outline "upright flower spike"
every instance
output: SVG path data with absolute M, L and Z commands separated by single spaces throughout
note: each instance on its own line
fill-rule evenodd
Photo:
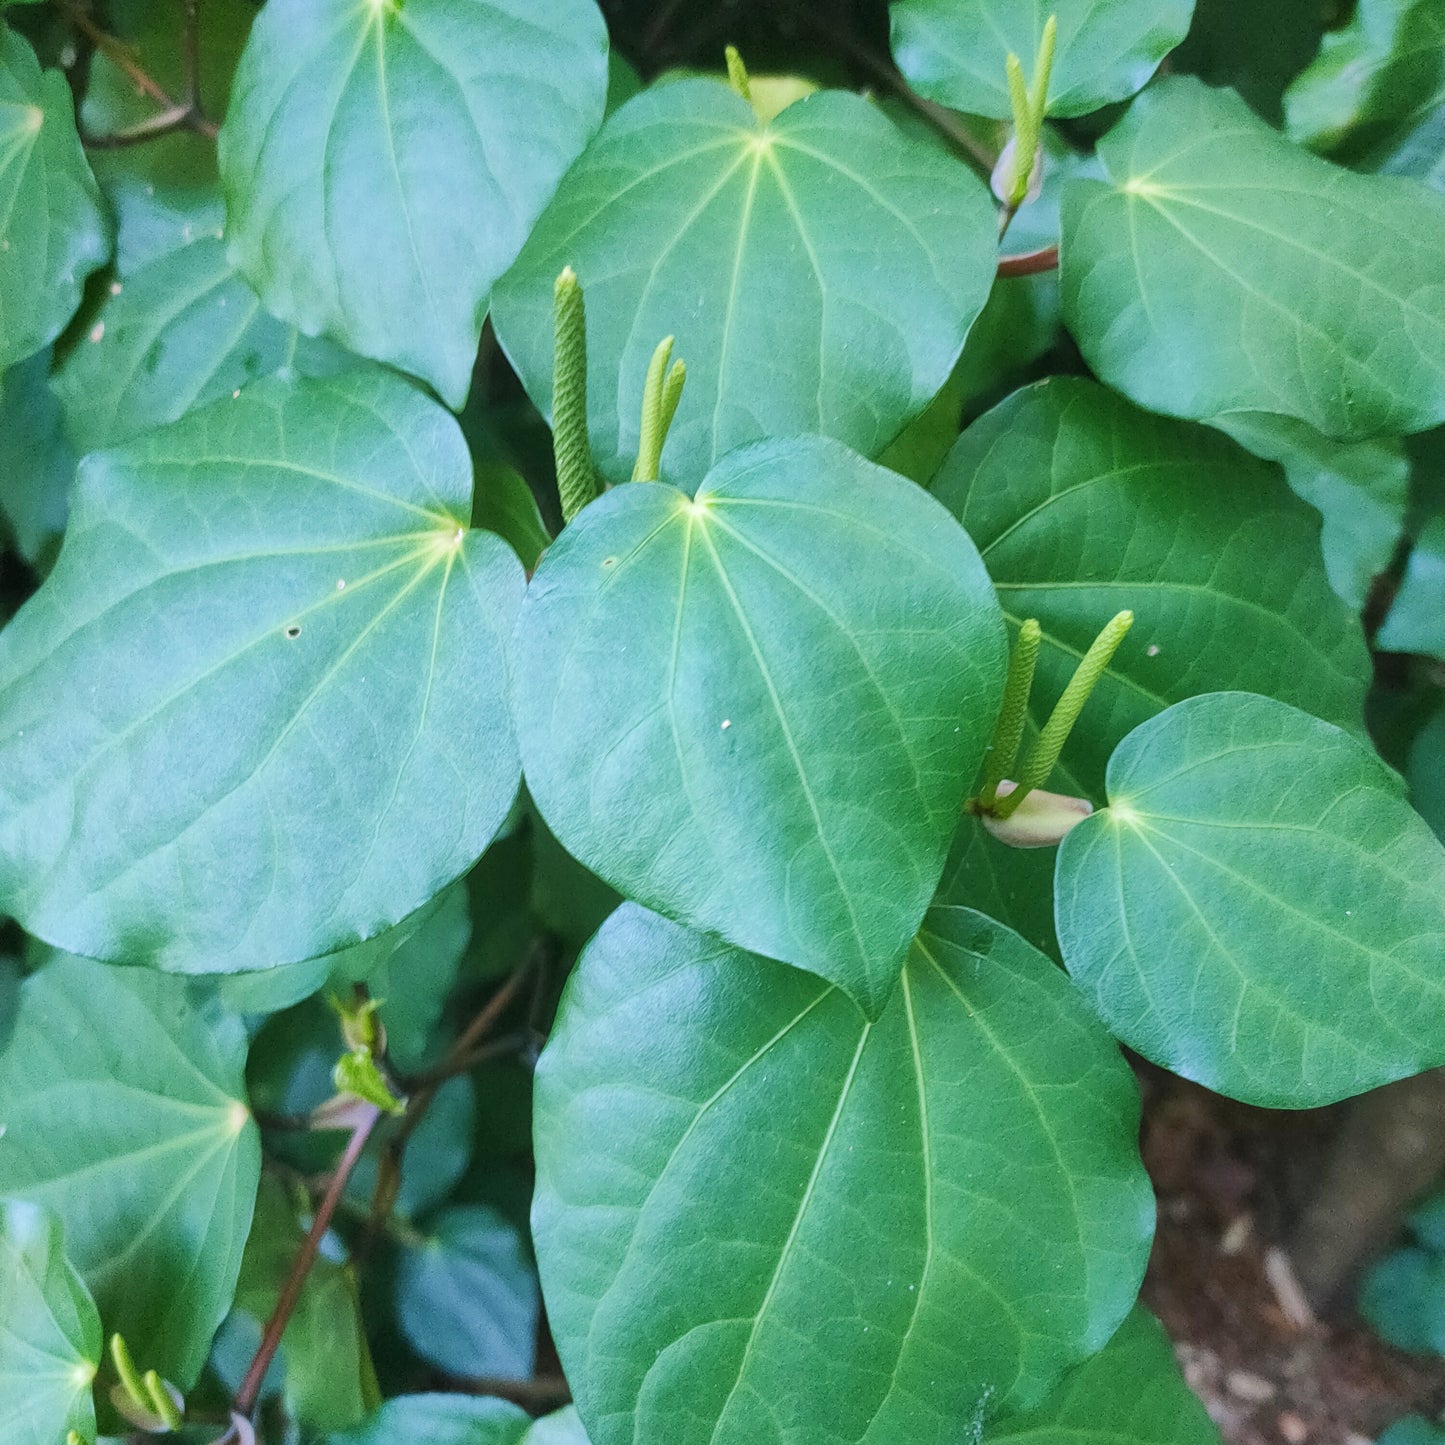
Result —
M 1107 624 L 1086 653 L 1057 703 L 1022 769 L 1017 788 L 997 802 L 991 810 L 993 817 L 1006 820 L 1013 814 L 1028 795 L 1047 781 L 1082 710 L 1134 621 L 1134 613 L 1126 610 L 1119 613 Z
M 993 737 L 986 758 L 983 785 L 970 811 L 989 812 L 996 805 L 1000 785 L 1014 768 L 1022 740 L 1041 637 L 1040 622 L 1031 618 L 1023 622 L 1010 661 L 1003 698 Z
M 679 360 L 669 366 L 675 338 L 669 335 L 660 342 L 650 361 L 644 387 L 641 416 L 639 450 L 632 476 L 632 481 L 655 481 L 659 479 L 662 450 L 680 399 L 686 375 L 685 365 Z
M 1006 223 L 1028 196 L 1037 161 L 1057 40 L 1057 17 L 1051 15 L 1044 26 L 1036 59 L 1032 88 L 1026 85 L 1021 63 L 1017 55 L 1010 52 L 1006 58 L 1006 70 L 1015 130 L 1013 145 L 1013 175 L 1004 190 Z
M 563 522 L 570 522 L 585 505 L 596 497 L 598 491 L 587 428 L 587 399 L 585 307 L 581 285 L 570 265 L 558 276 L 554 290 L 554 320 L 553 445 Z
M 728 45 L 725 51 L 729 82 L 738 95 L 751 104 L 752 98 L 749 76 L 738 49 L 734 46 Z

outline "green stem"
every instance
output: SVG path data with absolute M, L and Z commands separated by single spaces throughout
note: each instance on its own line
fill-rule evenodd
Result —
M 1045 725 L 1021 772 L 1017 788 L 993 808 L 993 817 L 1008 819 L 1031 791 L 1047 782 L 1067 740 L 1086 703 L 1133 623 L 1135 614 L 1127 610 L 1119 613 L 1108 623 L 1085 654 Z
M 666 424 L 671 418 L 664 415 L 664 400 L 670 380 L 669 365 L 675 338 L 669 335 L 658 345 L 649 364 L 644 387 L 641 416 L 641 432 L 638 455 L 632 476 L 633 481 L 657 481 L 660 475 L 661 456 L 666 436 Z
M 748 73 L 739 52 L 735 46 L 727 45 L 725 52 L 729 83 L 739 96 L 750 103 L 752 99 Z
M 577 276 L 569 265 L 556 280 L 554 292 L 555 341 L 553 399 L 553 437 L 558 486 L 564 523 L 572 520 L 598 493 L 587 427 L 587 368 L 584 297 Z
M 1002 704 L 988 753 L 984 781 L 976 802 L 981 811 L 991 811 L 996 803 L 998 787 L 1014 768 L 1022 740 L 1041 636 L 1040 625 L 1036 619 L 1028 619 L 1022 624 L 1010 661 Z

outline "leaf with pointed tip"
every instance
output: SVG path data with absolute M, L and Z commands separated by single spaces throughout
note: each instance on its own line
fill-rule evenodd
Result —
M 254 291 L 227 260 L 222 234 L 223 210 L 218 196 L 210 196 L 173 219 L 162 250 L 159 219 L 150 217 L 144 258 L 128 256 L 129 217 L 123 215 L 118 248 L 118 275 L 85 336 L 70 348 L 57 369 L 54 386 L 64 405 L 69 438 L 80 452 L 124 443 L 145 429 L 175 420 L 199 405 L 227 395 L 254 379 L 289 368 L 308 374 L 337 371 L 356 361 L 337 349 L 305 339 L 264 311 Z
M 1055 915 L 1066 966 L 1115 1035 L 1145 1057 L 1229 1097 L 1270 1107 L 1315 1107 L 1445 1063 L 1440 1013 L 1445 992 L 1445 850 L 1405 800 L 1403 781 L 1362 742 L 1283 703 L 1240 692 L 1191 698 L 1135 729 L 1116 751 L 1107 772 L 1110 804 L 1071 832 L 1058 851 Z
M 1405 129 L 1445 102 L 1445 4 L 1440 0 L 1359 0 L 1347 25 L 1326 33 L 1317 58 L 1295 79 L 1285 96 L 1286 129 L 1292 139 L 1313 149 L 1356 158 Z
M 648 359 L 661 337 L 674 334 L 688 381 L 662 456 L 663 477 L 691 490 L 717 458 L 743 442 L 807 431 L 835 437 L 875 457 L 942 387 L 991 288 L 996 264 L 997 222 L 984 186 L 959 161 L 895 128 L 874 106 L 855 95 L 820 91 L 761 126 L 748 103 L 718 81 L 694 78 L 645 92 L 615 115 L 567 178 L 495 296 L 494 321 L 500 341 L 542 412 L 551 413 L 553 283 L 564 264 L 574 267 L 586 291 L 589 352 L 589 425 L 598 467 L 613 483 L 629 479 L 638 447 L 642 390 Z
M 1281 464 L 1291 489 L 1322 514 L 1320 545 L 1332 589 L 1356 611 L 1363 609 L 1375 578 L 1388 569 L 1404 531 L 1411 465 L 1399 438 L 1382 438 L 1352 443 L 1333 442 L 1300 421 L 1263 413 L 1238 413 L 1219 417 L 1213 423 L 1254 454 Z
M 401 1330 L 420 1357 L 450 1375 L 530 1379 L 534 1371 L 540 1300 L 535 1269 L 529 1251 L 516 1226 L 492 1208 L 482 1205 L 460 1205 L 446 1208 L 430 1222 L 420 1243 L 403 1246 L 397 1266 L 396 1311 Z
M 191 972 L 236 972 L 309 958 L 369 938 L 413 912 L 472 863 L 506 820 L 520 771 L 505 696 L 503 645 L 524 588 L 520 564 L 500 538 L 463 529 L 470 506 L 467 453 L 453 418 L 399 377 L 366 370 L 325 382 L 263 382 L 82 464 L 75 514 L 56 570 L 0 637 L 0 897 L 31 932 L 76 952 Z
M 0 1432 L 7 1445 L 53 1445 L 72 1429 L 84 1439 L 94 1439 L 96 1424 L 91 1384 L 102 1357 L 101 1322 L 88 1289 L 64 1254 L 61 1223 L 50 1211 L 34 1204 L 13 1200 L 0 1203 Z
M 917 92 L 954 109 L 1001 119 L 1012 117 L 1006 70 L 1008 54 L 1018 55 L 1030 84 L 1046 18 L 1056 16 L 1058 31 L 1046 113 L 1062 117 L 1080 116 L 1134 94 L 1145 85 L 1167 53 L 1185 39 L 1195 0 L 1048 0 L 1047 4 L 1021 4 L 1016 0 L 902 0 L 891 8 L 892 49 L 899 68 Z
M 456 1394 L 406 1395 L 386 1401 L 366 1423 L 349 1432 L 328 1436 L 324 1445 L 588 1445 L 588 1440 L 572 1407 L 534 1422 L 523 1410 L 507 1401 L 491 1398 L 470 1398 Z
M 1069 1375 L 1039 1409 L 1010 1417 L 983 1437 L 988 1445 L 1007 1440 L 1018 1445 L 1220 1445 L 1220 1432 L 1182 1377 L 1171 1343 L 1158 1322 L 1143 1308 L 1137 1306 L 1104 1349 Z
M 1017 392 L 972 426 L 956 444 L 932 488 L 979 545 L 1012 629 L 1031 616 L 1041 622 L 1043 638 L 1030 714 L 1040 728 L 1092 640 L 1120 609 L 1133 609 L 1137 620 L 1090 700 L 1083 725 L 1071 735 L 1052 784 L 1058 791 L 1100 799 L 1109 754 L 1129 731 L 1165 706 L 1204 691 L 1246 690 L 1266 693 L 1358 731 L 1371 667 L 1358 619 L 1330 590 L 1319 556 L 1319 523 L 1310 509 L 1289 493 L 1278 472 L 1208 430 L 1142 412 L 1093 381 L 1055 377 Z
M 514 709 L 529 790 L 564 848 L 628 898 L 835 981 L 874 1014 L 886 1001 L 939 877 L 955 822 L 994 723 L 1005 665 L 1002 627 L 988 578 L 967 535 L 927 493 L 826 439 L 810 437 L 753 444 L 727 456 L 691 499 L 661 482 L 619 486 L 585 509 L 548 550 L 527 593 L 512 646 Z
M 100 193 L 81 148 L 69 86 L 58 70 L 43 71 L 28 41 L 0 23 L 0 214 L 5 217 L 0 243 L 0 371 L 24 359 L 55 339 L 79 307 L 85 277 L 109 259 L 112 232 Z
M 51 350 L 46 348 L 0 374 L 0 512 L 20 554 L 33 565 L 51 556 L 64 529 L 77 458 L 65 438 L 60 404 L 50 384 Z
M 886 1011 L 870 1024 L 840 990 L 692 931 L 625 904 L 583 952 L 537 1073 L 537 1187 L 533 1223 L 550 1322 L 583 1419 L 596 1445 L 664 1439 L 671 1445 L 883 1445 L 961 1438 L 971 1420 L 1037 1404 L 1065 1369 L 1103 1346 L 1133 1304 L 1152 1233 L 1153 1197 L 1137 1151 L 1138 1090 L 1122 1058 L 1058 969 L 997 923 L 963 909 L 933 909 Z
M 602 119 L 607 83 L 607 33 L 591 0 L 274 0 L 257 17 L 241 60 L 218 149 L 228 206 L 231 255 L 271 312 L 311 335 L 324 332 L 360 354 L 395 364 L 427 380 L 453 408 L 465 402 L 491 287 L 517 256 L 537 216 Z
M 185 1390 L 204 1364 L 212 1336 L 230 1307 L 256 1193 L 260 1164 L 259 1134 L 248 1110 L 242 1081 L 247 1040 L 239 1020 L 221 1011 L 196 983 L 60 955 L 25 982 L 12 1037 L 0 1057 L 0 1190 L 52 1208 L 64 1223 L 66 1251 L 95 1297 L 106 1331 L 122 1333 L 137 1357 Z
M 1381 650 L 1423 653 L 1445 658 L 1445 512 L 1429 518 L 1413 544 L 1400 585 L 1389 611 L 1376 636 L 1376 644 Z
M 1087 361 L 1100 378 L 1150 410 L 1205 421 L 1229 412 L 1266 412 L 1297 418 L 1330 438 L 1352 440 L 1420 431 L 1445 420 L 1445 200 L 1411 181 L 1350 173 L 1300 150 L 1255 116 L 1236 95 L 1173 76 L 1146 91 L 1098 147 L 1109 181 L 1078 180 L 1065 189 L 1062 275 L 1065 318 Z

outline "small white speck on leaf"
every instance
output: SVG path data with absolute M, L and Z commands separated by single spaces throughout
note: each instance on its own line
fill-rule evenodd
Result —
M 97 343 L 101 341 L 105 332 L 105 325 L 103 321 L 97 323 L 88 334 L 88 338 L 91 343 Z
M 1161 650 L 1159 645 L 1155 644 L 1150 644 L 1146 649 L 1146 655 L 1152 658 L 1158 655 Z
M 122 283 L 118 281 L 113 281 L 110 285 L 109 290 L 111 295 L 120 295 L 123 289 Z
M 345 579 L 338 579 L 336 586 L 336 591 L 341 591 L 345 589 L 346 585 Z
M 721 724 L 721 729 L 725 730 L 731 727 L 731 723 L 730 719 L 724 719 Z

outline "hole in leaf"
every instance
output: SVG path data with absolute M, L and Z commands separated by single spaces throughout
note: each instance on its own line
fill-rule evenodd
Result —
M 301 633 L 301 627 L 295 623 L 286 627 L 285 632 L 286 637 L 293 640 L 299 637 Z

